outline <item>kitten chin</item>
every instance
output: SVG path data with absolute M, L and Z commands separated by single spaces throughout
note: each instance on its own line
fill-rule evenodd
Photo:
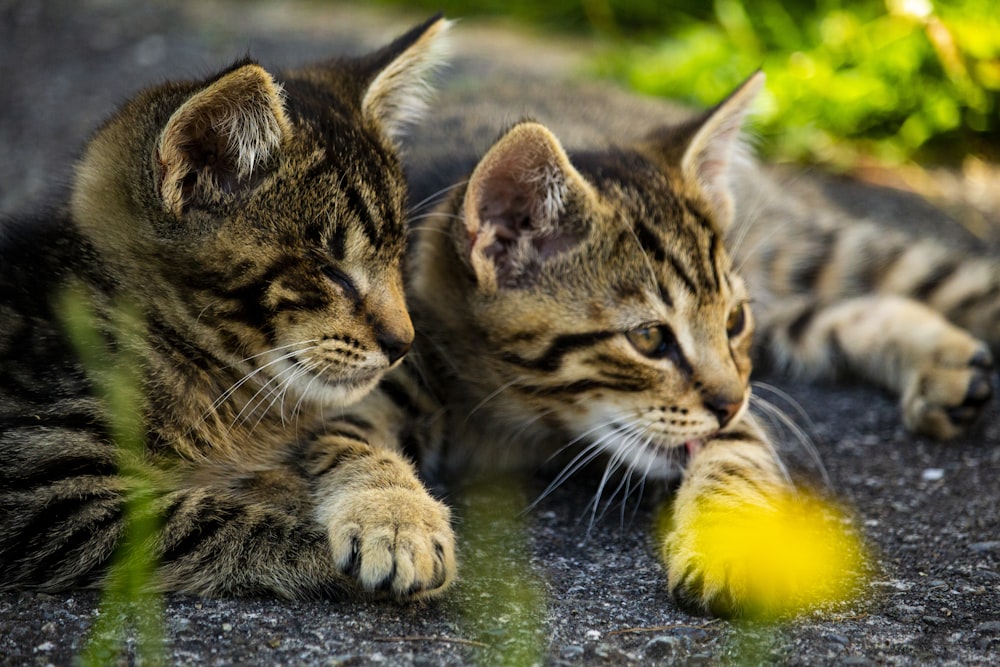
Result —
M 349 375 L 336 377 L 310 372 L 299 364 L 284 362 L 283 367 L 275 376 L 280 377 L 286 372 L 290 378 L 283 382 L 288 391 L 297 396 L 296 400 L 309 403 L 319 407 L 333 407 L 340 408 L 355 404 L 376 387 L 385 372 L 386 368 L 358 369 Z

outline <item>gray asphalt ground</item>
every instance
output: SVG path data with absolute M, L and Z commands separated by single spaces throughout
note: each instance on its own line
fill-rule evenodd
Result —
M 944 445 L 912 437 L 901 428 L 895 402 L 874 389 L 848 385 L 819 386 L 764 375 L 795 399 L 808 419 L 788 403 L 759 389 L 796 419 L 815 444 L 836 494 L 851 510 L 872 551 L 873 575 L 856 601 L 773 626 L 753 626 L 692 616 L 677 609 L 664 591 L 665 576 L 648 536 L 655 504 L 648 498 L 620 512 L 617 506 L 588 528 L 593 479 L 572 480 L 517 523 L 498 515 L 475 521 L 460 507 L 464 577 L 454 591 L 436 603 L 409 606 L 383 602 L 205 600 L 171 595 L 164 600 L 165 653 L 170 664 L 451 665 L 500 662 L 518 656 L 552 665 L 604 664 L 997 665 L 1000 643 L 1000 412 L 994 404 L 977 433 Z M 423 17 L 320 2 L 144 4 L 120 0 L 55 0 L 44 2 L 0 2 L 0 211 L 11 214 L 52 196 L 68 178 L 70 162 L 94 126 L 134 90 L 164 77 L 205 75 L 250 51 L 268 65 L 292 65 L 338 52 L 357 52 L 382 42 Z M 589 47 L 464 21 L 457 27 L 453 81 L 483 85 L 483 96 L 495 80 L 525 81 L 525 90 L 559 90 Z M 10 592 L 0 594 L 0 665 L 72 664 L 96 616 L 100 598 L 90 591 L 56 595 Z M 786 172 L 792 195 L 838 198 L 847 208 L 976 245 L 952 219 L 913 195 L 823 177 Z M 796 438 L 786 433 L 787 455 L 808 481 L 820 476 Z M 512 500 L 534 498 L 545 484 L 527 479 Z M 499 115 L 512 119 L 531 110 L 526 97 Z M 618 98 L 602 87 L 589 93 L 591 99 Z M 996 254 L 998 234 L 984 239 Z M 486 526 L 469 536 L 469 525 Z

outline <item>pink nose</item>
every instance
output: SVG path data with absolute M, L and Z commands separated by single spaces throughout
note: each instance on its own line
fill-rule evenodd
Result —
M 713 413 L 718 420 L 720 429 L 729 424 L 738 413 L 742 405 L 742 398 L 734 400 L 730 397 L 722 395 L 706 396 L 704 402 L 705 407 Z

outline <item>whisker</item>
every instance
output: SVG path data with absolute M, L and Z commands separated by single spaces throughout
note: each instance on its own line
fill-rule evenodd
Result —
M 436 205 L 444 200 L 444 195 L 448 194 L 454 190 L 469 183 L 469 179 L 464 179 L 447 186 L 429 195 L 420 201 L 414 204 L 408 208 L 408 213 L 418 212 L 423 208 Z
M 265 401 L 281 388 L 282 377 L 290 373 L 294 375 L 301 366 L 294 364 L 271 376 L 268 379 L 248 401 L 236 416 L 230 426 L 230 428 L 234 428 L 238 424 L 245 424 L 250 416 L 263 406 Z M 262 414 L 267 414 L 268 410 L 266 408 Z M 259 424 L 260 420 L 256 423 Z
M 299 378 L 306 375 L 319 366 L 319 362 L 313 362 L 307 365 L 299 365 L 294 368 L 293 372 L 280 379 L 272 389 L 268 393 L 261 402 L 270 398 L 269 403 L 251 428 L 251 433 L 255 430 L 267 415 L 272 413 L 275 404 L 278 404 L 278 411 L 283 427 L 286 423 L 286 419 L 284 413 L 284 399 L 288 391 L 294 382 Z
M 216 410 L 247 382 L 269 367 L 275 365 L 293 358 L 300 353 L 313 348 L 307 347 L 302 349 L 293 351 L 278 357 L 258 367 L 245 375 L 217 398 L 212 404 L 211 409 Z M 275 350 L 290 347 L 297 345 L 308 345 L 312 342 L 307 343 L 297 343 L 275 348 Z M 245 361 L 274 352 L 270 350 L 247 358 Z
M 464 215 L 441 212 L 429 212 L 416 215 L 408 219 L 410 224 L 412 224 L 427 219 L 444 218 L 454 220 L 464 220 Z M 418 231 L 422 232 L 428 228 L 418 226 L 416 227 L 411 227 L 409 231 L 414 232 Z
M 574 474 L 594 460 L 598 456 L 603 452 L 599 442 L 595 442 L 587 445 L 568 463 L 563 468 L 531 504 L 529 504 L 525 511 L 533 510 L 546 498 Z
M 622 467 L 629 448 L 628 445 L 622 445 L 620 449 L 616 450 L 609 458 L 593 498 L 588 505 L 591 509 L 586 535 L 588 540 L 596 522 L 604 516 L 608 507 L 613 501 L 621 487 L 623 480 L 611 494 L 604 509 L 598 517 L 598 512 L 605 487 L 613 474 Z
M 648 478 L 650 469 L 656 460 L 655 451 L 648 459 L 645 468 L 642 472 L 637 490 L 637 496 L 631 518 L 629 520 L 629 524 L 635 521 L 644 494 L 646 481 Z M 647 435 L 642 448 L 655 448 L 652 443 L 652 435 Z M 673 457 L 675 450 L 670 448 L 666 453 L 670 466 L 674 465 Z M 624 515 L 625 505 L 623 502 L 621 519 L 624 528 Z
M 825 486 L 830 487 L 832 483 L 815 445 L 808 433 L 778 407 L 761 397 L 751 395 L 751 405 L 762 410 L 767 417 L 775 420 L 789 431 L 803 448 L 816 467 L 820 474 Z M 781 460 L 769 438 L 767 441 L 776 459 L 780 464 Z M 785 470 L 785 478 L 790 478 L 789 473 Z
M 297 419 L 300 414 L 303 403 L 308 395 L 310 394 L 313 383 L 317 382 L 320 378 L 333 364 L 328 362 L 318 370 L 313 370 L 319 366 L 318 362 L 313 368 L 312 377 L 302 391 L 298 400 L 292 410 L 292 415 L 296 420 L 296 424 L 298 424 Z
M 815 430 L 815 424 L 809 415 L 799 402 L 794 399 L 791 395 L 774 385 L 761 381 L 754 381 L 752 386 L 756 389 L 759 388 L 768 391 L 777 396 L 788 404 L 807 425 L 811 430 Z
M 516 378 L 504 384 L 484 398 L 472 408 L 466 416 L 465 423 L 468 423 L 469 419 L 479 410 L 485 406 L 489 402 L 511 387 L 522 382 L 525 378 Z
M 627 462 L 632 452 L 642 448 L 643 433 L 634 424 L 629 427 L 630 431 L 627 436 L 618 443 L 618 449 L 606 468 L 601 484 L 594 499 L 593 508 L 590 524 L 588 528 L 588 537 L 596 521 L 602 520 L 612 506 L 619 493 L 627 486 L 631 479 L 631 475 L 634 470 L 633 466 Z M 598 503 L 604 487 L 610 476 L 624 465 L 625 471 L 621 479 L 609 497 L 599 515 L 597 515 Z M 622 499 L 622 511 L 624 512 L 625 504 L 628 494 L 627 490 Z
M 619 424 L 617 428 L 593 442 L 589 443 L 567 463 L 546 488 L 526 509 L 530 510 L 535 508 L 545 498 L 574 474 L 591 462 L 604 451 L 604 443 L 608 440 L 615 437 L 627 428 Z M 617 420 L 609 420 L 604 426 L 615 424 Z M 564 450 L 571 445 L 564 445 L 559 452 Z M 578 436 L 573 442 L 579 441 L 583 436 Z M 592 432 L 602 427 L 596 427 Z

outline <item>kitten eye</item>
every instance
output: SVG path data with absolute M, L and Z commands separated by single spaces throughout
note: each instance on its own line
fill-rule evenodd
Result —
M 636 350 L 645 356 L 656 359 L 672 355 L 677 351 L 677 342 L 671 330 L 665 325 L 654 326 L 637 328 L 626 332 L 626 337 Z
M 726 326 L 727 335 L 732 339 L 744 331 L 746 326 L 746 304 L 742 303 L 734 307 L 730 312 L 727 319 Z
M 327 278 L 340 287 L 349 298 L 357 299 L 358 292 L 352 280 L 344 273 L 338 269 L 332 266 L 327 265 L 322 268 L 322 271 Z

